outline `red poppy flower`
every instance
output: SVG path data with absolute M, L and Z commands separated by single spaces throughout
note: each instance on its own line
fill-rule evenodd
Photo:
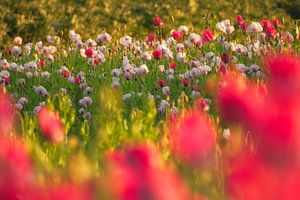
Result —
M 44 107 L 38 112 L 37 116 L 39 125 L 42 133 L 45 138 L 51 142 L 56 143 L 58 143 L 63 142 L 64 138 L 64 129 L 61 121 L 57 113 L 49 109 Z
M 69 78 L 71 75 L 70 71 L 66 69 L 62 70 L 62 73 L 64 77 Z
M 213 32 L 209 29 L 208 29 L 204 30 L 204 31 L 202 35 L 202 41 L 207 43 L 208 42 L 213 41 L 214 40 L 214 36 Z
M 154 19 L 153 17 L 153 22 L 155 26 L 162 26 L 163 24 L 163 22 L 161 18 L 159 17 L 155 17 Z
M 155 42 L 157 39 L 156 35 L 154 34 L 149 34 L 147 38 L 147 42 L 152 43 L 150 42 Z
M 261 24 L 264 30 L 266 30 L 270 28 L 273 28 L 272 23 L 268 20 L 265 19 L 261 21 Z
M 79 77 L 77 75 L 74 79 L 75 84 L 80 84 L 81 81 Z
M 278 175 L 275 170 L 271 167 L 263 163 L 257 157 L 246 155 L 242 155 L 234 160 L 230 160 L 230 173 L 226 180 L 226 188 L 229 195 L 232 199 L 239 199 L 250 200 L 257 199 L 255 200 L 264 199 L 278 199 L 278 190 L 280 185 L 282 185 L 278 181 Z
M 235 123 L 239 122 L 250 125 L 256 122 L 260 116 L 262 116 L 259 100 L 256 94 L 256 89 L 254 85 L 243 77 L 238 75 L 236 76 L 225 76 L 222 81 L 222 85 L 219 91 L 218 98 L 218 105 L 222 116 L 228 121 Z
M 272 39 L 276 37 L 277 31 L 276 32 L 275 28 L 271 27 L 268 27 L 266 30 L 266 32 L 268 39 Z
M 245 22 L 244 24 L 241 24 L 240 28 L 244 30 L 247 30 L 249 26 L 249 24 Z
M 106 182 L 111 190 L 114 199 L 134 200 L 147 199 L 159 199 L 163 200 L 174 199 L 181 199 L 186 200 L 191 198 L 185 186 L 175 172 L 169 168 L 157 166 L 158 161 L 159 163 L 159 158 L 155 151 L 144 145 L 140 145 L 136 146 L 130 147 L 123 152 L 116 152 L 110 155 L 112 166 Z M 124 181 L 113 181 L 117 179 L 121 179 Z
M 175 62 L 171 62 L 169 65 L 169 67 L 173 69 L 174 71 L 176 69 L 177 65 Z
M 180 119 L 179 118 L 177 122 L 172 124 L 169 132 L 172 151 L 179 158 L 187 162 L 188 164 L 195 165 L 201 164 L 205 159 L 207 159 L 209 154 L 211 153 L 214 139 L 212 128 L 208 122 L 206 116 L 201 112 L 196 111 L 192 112 L 185 114 L 187 115 Z
M 152 53 L 153 57 L 158 60 L 162 58 L 162 52 L 159 50 L 154 50 Z
M 185 79 L 182 80 L 183 87 L 188 87 L 189 85 L 189 80 Z
M 2 138 L 0 141 L 0 175 L 0 193 L 1 199 L 5 199 L 10 200 L 19 199 L 20 197 L 26 199 L 34 199 L 35 195 L 37 191 L 33 191 L 33 185 L 32 176 L 33 178 L 32 165 L 31 160 L 24 146 L 21 142 L 17 140 L 13 141 L 6 139 Z
M 280 28 L 281 26 L 281 21 L 278 19 L 274 19 L 273 22 L 274 27 L 276 28 Z
M 72 200 L 81 200 L 85 199 L 86 200 L 90 200 L 94 199 L 93 191 L 91 186 L 88 184 L 69 183 L 65 183 L 67 184 L 57 186 L 49 191 L 46 199 L 50 199 L 63 200 L 67 199 Z
M 300 193 L 299 189 L 300 183 L 298 176 L 299 172 L 299 169 L 292 169 L 286 168 L 280 169 L 273 165 L 266 163 L 258 157 L 253 155 L 241 154 L 236 158 L 230 161 L 230 170 L 229 175 L 226 179 L 226 189 L 229 195 L 233 199 L 243 199 L 247 200 L 260 199 L 284 199 L 291 200 L 299 198 Z
M 165 81 L 163 80 L 159 80 L 159 85 L 160 87 L 164 87 L 165 85 Z
M 40 60 L 39 62 L 39 66 L 43 69 L 45 67 L 46 63 L 44 60 Z
M 93 57 L 94 53 L 93 48 L 88 48 L 87 50 L 86 48 L 85 55 L 89 58 Z

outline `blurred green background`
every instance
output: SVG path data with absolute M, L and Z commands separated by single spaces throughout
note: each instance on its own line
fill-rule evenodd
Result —
M 300 19 L 300 0 L 247 0 L 243 1 L 239 0 L 224 1 L 210 0 L 157 0 L 151 1 L 139 0 L 55 0 L 0 0 L 0 48 L 2 48 L 15 36 L 21 36 L 26 42 L 34 40 L 43 40 L 47 34 L 55 34 L 66 38 L 67 32 L 72 29 L 79 33 L 85 38 L 93 36 L 103 31 L 108 31 L 113 34 L 116 32 L 134 34 L 138 36 L 142 36 L 153 30 L 152 23 L 153 16 L 161 16 L 168 28 L 174 25 L 191 25 L 196 28 L 202 29 L 203 27 L 218 20 L 226 18 L 234 19 L 236 15 L 241 14 L 248 21 L 257 19 L 277 17 L 278 18 L 284 17 L 286 23 L 290 24 L 294 23 L 292 19 Z

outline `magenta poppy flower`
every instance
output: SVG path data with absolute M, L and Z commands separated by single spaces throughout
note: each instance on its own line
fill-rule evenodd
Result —
M 153 22 L 155 26 L 162 26 L 164 24 L 161 18 L 157 16 L 158 17 L 153 18 Z
M 92 58 L 94 54 L 94 52 L 93 48 L 89 47 L 91 48 L 86 49 L 85 54 L 88 58 Z
M 180 41 L 182 38 L 184 34 L 184 33 L 179 31 L 173 30 L 172 32 L 172 36 L 176 41 Z
M 241 15 L 237 15 L 239 16 L 236 16 L 236 23 L 240 26 L 241 26 L 245 23 L 243 17 Z

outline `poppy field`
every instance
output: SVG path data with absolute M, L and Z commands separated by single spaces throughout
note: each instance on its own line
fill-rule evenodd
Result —
M 22 35 L 14 37 L 7 45 L 0 56 L 0 199 L 48 200 L 53 199 L 87 200 L 91 199 L 154 200 L 228 199 L 243 200 L 276 199 L 280 200 L 297 199 L 300 195 L 300 55 L 300 33 L 297 24 L 291 28 L 282 19 L 272 18 L 253 21 L 238 14 L 234 20 L 222 19 L 200 29 L 184 25 L 170 27 L 160 16 L 151 19 L 151 31 L 142 36 L 129 35 L 125 30 L 112 34 L 104 31 L 95 34 L 90 38 L 84 38 L 74 30 L 68 30 L 66 41 L 63 37 L 46 34 L 42 40 L 29 42 Z

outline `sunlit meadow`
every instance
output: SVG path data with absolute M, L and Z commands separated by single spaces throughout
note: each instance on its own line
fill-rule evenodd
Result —
M 298 24 L 285 22 L 283 18 L 272 17 L 252 20 L 240 15 L 232 16 L 232 20 L 214 18 L 213 22 L 200 27 L 185 25 L 176 26 L 158 15 L 149 20 L 147 32 L 136 35 L 120 30 L 113 32 L 90 32 L 91 38 L 85 38 L 71 28 L 62 35 L 45 34 L 42 40 L 29 42 L 19 34 L 7 42 L 0 56 L 0 199 L 11 200 L 19 199 L 32 200 L 84 200 L 95 199 L 148 200 L 190 200 L 194 199 L 275 200 L 298 199 L 300 195 L 300 69 L 299 43 L 300 37 Z

